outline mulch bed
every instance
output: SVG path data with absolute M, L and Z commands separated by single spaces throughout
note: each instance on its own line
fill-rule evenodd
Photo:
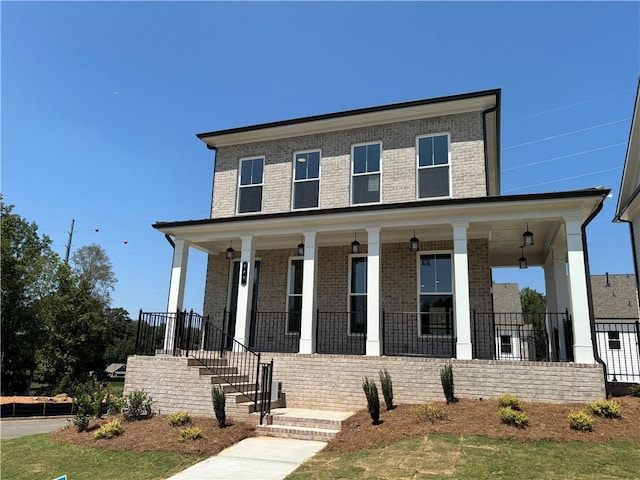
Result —
M 230 425 L 223 429 L 219 428 L 216 419 L 212 417 L 193 417 L 190 427 L 200 427 L 203 431 L 203 439 L 179 441 L 180 427 L 169 427 L 167 416 L 163 415 L 135 422 L 125 422 L 121 416 L 112 416 L 97 420 L 92 420 L 89 426 L 89 431 L 77 432 L 76 427 L 71 425 L 55 432 L 50 436 L 53 440 L 82 446 L 100 448 L 110 450 L 123 450 L 139 452 L 161 452 L 191 454 L 203 456 L 212 456 L 243 439 L 254 435 L 254 426 L 243 423 L 237 423 Z M 115 418 L 121 418 L 124 432 L 120 435 L 109 439 L 94 439 L 95 428 Z
M 373 425 L 368 412 L 363 410 L 355 414 L 344 423 L 340 433 L 328 444 L 324 451 L 334 451 L 351 452 L 397 441 L 410 437 L 434 434 L 465 435 L 475 435 L 498 439 L 504 439 L 524 441 L 569 441 L 592 442 L 623 441 L 640 442 L 640 398 L 620 397 L 615 399 L 622 406 L 622 419 L 605 419 L 593 415 L 593 431 L 588 433 L 571 430 L 566 417 L 571 410 L 587 410 L 586 404 L 551 404 L 523 402 L 523 410 L 529 418 L 529 427 L 522 429 L 503 424 L 498 416 L 498 404 L 496 400 L 462 400 L 445 406 L 445 419 L 432 423 L 421 419 L 415 412 L 417 405 L 401 405 L 390 411 L 385 411 L 381 404 L 381 425 Z

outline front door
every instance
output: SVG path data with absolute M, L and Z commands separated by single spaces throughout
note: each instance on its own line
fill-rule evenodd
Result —
M 237 304 L 238 298 L 238 289 L 240 278 L 240 272 L 241 260 L 233 260 L 232 271 L 230 277 L 229 295 L 228 302 L 228 313 L 226 329 L 226 333 L 228 334 L 226 348 L 227 350 L 231 350 L 233 346 L 233 338 L 235 337 Z M 260 261 L 256 260 L 254 264 L 254 276 L 251 312 L 257 310 L 260 272 Z M 254 343 L 255 317 L 252 313 L 251 317 L 250 334 L 250 345 Z

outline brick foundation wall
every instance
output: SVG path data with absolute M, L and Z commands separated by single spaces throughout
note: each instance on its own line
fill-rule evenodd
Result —
M 393 380 L 394 400 L 395 404 L 413 404 L 443 399 L 440 370 L 448 360 L 423 358 L 279 354 L 262 354 L 265 360 L 274 359 L 274 380 L 281 381 L 288 407 L 345 410 L 355 410 L 367 407 L 361 384 L 365 375 L 379 383 L 378 371 L 387 368 Z M 526 401 L 582 403 L 606 398 L 602 367 L 598 365 L 586 365 L 555 363 L 467 360 L 452 360 L 456 397 L 470 399 L 491 398 L 507 392 L 513 394 Z M 157 402 L 154 407 L 162 413 L 185 410 L 195 415 L 213 415 L 209 378 L 199 376 L 197 368 L 189 367 L 185 358 L 132 356 L 128 358 L 125 392 L 144 388 Z

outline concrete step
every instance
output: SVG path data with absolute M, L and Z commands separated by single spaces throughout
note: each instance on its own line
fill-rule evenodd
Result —
M 349 412 L 321 411 L 304 409 L 278 408 L 272 408 L 271 413 L 271 424 L 281 426 L 292 426 L 340 430 L 344 422 L 353 413 Z
M 254 414 L 256 411 L 259 412 L 261 402 L 258 401 L 256 406 L 253 401 L 243 401 L 241 402 L 237 402 L 235 405 L 231 404 L 232 405 L 227 404 L 226 406 L 231 409 L 243 414 Z M 284 400 L 282 399 L 271 402 L 271 408 L 274 409 L 279 408 L 284 405 Z
M 237 367 L 225 366 L 212 366 L 208 367 L 199 367 L 199 375 L 203 376 L 208 375 L 222 375 L 237 374 L 238 372 Z
M 248 375 L 234 374 L 228 374 L 223 377 L 211 376 L 211 384 L 220 384 L 231 383 L 235 384 L 240 383 L 246 383 L 249 379 Z
M 226 359 L 215 358 L 198 360 L 194 358 L 188 358 L 188 366 L 195 366 L 202 367 L 203 365 L 208 366 L 226 366 L 228 362 Z
M 256 428 L 256 433 L 267 436 L 298 439 L 307 440 L 326 441 L 330 440 L 339 433 L 339 430 L 297 426 L 273 425 L 258 425 Z

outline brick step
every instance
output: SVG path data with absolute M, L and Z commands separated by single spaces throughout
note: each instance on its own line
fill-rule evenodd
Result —
M 240 413 L 245 414 L 252 414 L 259 410 L 261 404 L 258 400 L 257 405 L 254 405 L 253 401 L 242 401 L 244 402 L 239 402 L 234 405 L 227 404 L 226 406 L 229 410 L 233 410 Z M 271 402 L 271 409 L 280 408 L 285 402 L 281 399 Z
M 193 366 L 202 367 L 203 365 L 208 366 L 226 366 L 228 362 L 227 359 L 217 359 L 215 358 L 198 360 L 194 358 L 188 358 L 187 363 L 188 366 Z
M 256 428 L 256 433 L 267 436 L 308 440 L 325 441 L 329 441 L 339 433 L 339 430 L 298 426 L 270 425 L 258 425 Z
M 227 383 L 219 383 L 218 385 L 222 387 L 225 394 L 229 397 L 236 395 L 242 395 L 238 390 L 238 389 L 231 385 Z M 255 384 L 252 382 L 242 382 L 233 384 L 237 387 L 241 389 L 245 388 L 247 393 L 251 394 L 254 388 L 255 388 Z M 236 400 L 237 402 L 242 400 Z
M 199 375 L 203 376 L 210 375 L 222 375 L 237 374 L 238 372 L 237 367 L 227 366 L 212 366 L 208 367 L 199 367 Z
M 246 383 L 249 379 L 248 375 L 234 374 L 229 374 L 224 376 L 226 377 L 211 376 L 211 384 L 216 384 L 235 383 L 233 384 L 242 383 Z
M 325 429 L 340 430 L 344 420 L 330 419 L 324 418 L 281 416 L 274 414 L 273 409 L 271 415 L 271 424 L 278 426 L 287 426 L 304 427 Z

